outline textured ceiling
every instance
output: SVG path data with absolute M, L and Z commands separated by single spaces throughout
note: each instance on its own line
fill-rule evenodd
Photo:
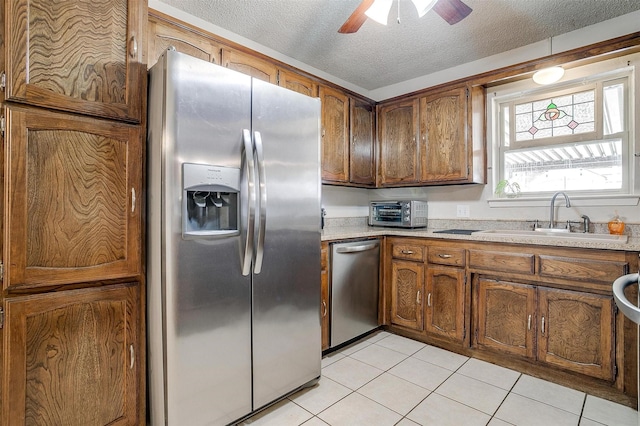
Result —
M 373 90 L 429 74 L 537 42 L 640 9 L 640 0 L 464 0 L 474 11 L 458 24 L 451 26 L 432 10 L 420 19 L 410 0 L 394 0 L 387 27 L 368 19 L 356 34 L 340 34 L 336 32 L 358 5 L 361 0 L 160 0 L 161 2 L 209 22 L 364 89 Z M 397 24 L 398 2 L 401 22 Z

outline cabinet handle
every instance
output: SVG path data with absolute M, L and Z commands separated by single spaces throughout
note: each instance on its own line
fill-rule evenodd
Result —
M 532 317 L 530 314 L 528 317 L 528 322 L 527 329 L 530 330 L 531 330 L 531 321 Z
M 132 36 L 130 40 L 129 47 L 129 53 L 132 58 L 135 58 L 137 54 L 138 50 L 137 41 L 135 37 L 136 36 Z
M 325 317 L 327 316 L 327 305 L 325 300 L 322 300 L 323 310 L 323 312 L 322 316 Z
M 131 212 L 133 213 L 135 212 L 136 204 L 136 195 L 135 188 L 132 187 L 131 190 L 132 199 L 132 203 Z
M 545 330 L 545 318 L 543 315 L 542 319 L 541 324 L 542 322 L 542 327 L 541 331 L 544 336 Z
M 419 289 L 417 292 L 416 303 L 419 304 L 420 304 L 420 300 L 421 292 Z
M 131 344 L 129 348 L 130 352 L 130 369 L 133 369 L 135 361 L 135 353 L 133 344 Z
M 414 254 L 414 252 L 410 250 L 402 250 L 401 252 L 402 254 L 409 255 Z
M 428 293 L 428 307 L 431 307 L 431 293 Z
M 438 258 L 439 257 L 443 259 L 448 259 L 452 257 L 452 255 L 448 254 L 438 254 Z

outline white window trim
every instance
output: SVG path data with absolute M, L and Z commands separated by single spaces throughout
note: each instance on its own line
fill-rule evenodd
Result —
M 618 74 L 623 69 L 627 69 L 632 72 L 629 77 L 629 91 L 633 94 L 633 98 L 629 104 L 629 121 L 628 125 L 630 152 L 628 159 L 627 169 L 631 177 L 628 181 L 631 186 L 626 193 L 570 195 L 572 202 L 577 206 L 635 206 L 640 204 L 640 140 L 636 136 L 636 130 L 640 124 L 640 92 L 640 53 L 626 56 L 566 70 L 563 82 L 553 86 L 558 89 L 568 85 L 574 85 L 581 80 L 587 82 L 593 75 Z M 549 201 L 548 197 L 539 196 L 510 198 L 496 198 L 493 191 L 499 179 L 500 169 L 500 159 L 499 136 L 501 121 L 495 119 L 499 110 L 499 104 L 509 98 L 532 94 L 540 87 L 528 79 L 487 89 L 487 116 L 487 154 L 490 161 L 488 168 L 489 185 L 494 198 L 486 199 L 490 208 L 502 208 L 547 206 Z

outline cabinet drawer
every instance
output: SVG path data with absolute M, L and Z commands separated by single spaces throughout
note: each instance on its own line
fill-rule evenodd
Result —
M 614 261 L 600 261 L 592 259 L 585 259 L 544 255 L 540 255 L 540 276 L 568 279 L 572 280 L 596 282 L 611 284 L 618 277 L 628 273 L 628 266 L 626 262 Z
M 459 249 L 447 247 L 435 246 L 430 246 L 428 250 L 428 261 L 429 263 L 464 267 L 465 263 L 465 249 Z
M 517 253 L 477 250 L 469 250 L 469 268 L 482 269 L 496 271 L 533 274 L 535 271 L 535 255 L 527 253 Z
M 424 258 L 425 247 L 420 245 L 414 244 L 395 244 L 394 242 L 392 249 L 392 255 L 394 258 L 410 260 L 418 261 L 422 262 Z

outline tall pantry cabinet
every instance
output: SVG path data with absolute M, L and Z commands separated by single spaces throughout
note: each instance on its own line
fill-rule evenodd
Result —
M 144 402 L 144 287 L 142 261 L 142 188 L 146 94 L 146 67 L 142 48 L 146 45 L 146 2 L 141 0 L 2 0 L 0 10 L 3 32 L 0 62 L 2 98 L 1 213 L 0 374 L 0 425 L 132 425 L 145 423 Z

